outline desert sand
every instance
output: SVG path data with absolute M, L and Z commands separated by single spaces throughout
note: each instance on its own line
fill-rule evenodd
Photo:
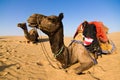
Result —
M 51 49 L 49 44 L 49 40 L 47 36 L 43 36 L 37 44 L 27 43 L 24 37 L 25 36 L 0 36 L 0 80 L 120 80 L 120 40 L 120 32 L 115 32 L 113 33 L 109 33 L 109 37 L 115 44 L 117 49 L 115 53 L 108 55 L 103 55 L 101 59 L 99 56 L 98 63 L 98 64 L 94 66 L 90 69 L 84 72 L 84 74 L 78 75 L 76 74 L 66 73 L 64 69 L 58 69 L 57 63 L 58 63 L 54 58 L 52 54 Z M 65 45 L 68 46 L 72 39 L 72 37 L 64 37 Z M 47 53 L 50 57 L 51 58 L 50 60 L 51 64 L 55 66 L 57 68 L 53 68 L 48 61 L 45 55 Z

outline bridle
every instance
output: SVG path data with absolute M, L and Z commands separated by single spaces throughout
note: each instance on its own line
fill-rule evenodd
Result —
M 37 26 L 40 26 L 41 22 L 40 24 L 40 19 L 45 17 L 47 16 L 37 14 L 36 18 L 37 16 Z M 57 29 L 51 32 L 50 33 L 51 37 L 52 36 L 58 32 L 61 27 L 60 25 Z M 44 30 L 43 29 L 43 31 L 44 31 Z
M 61 55 L 64 49 L 64 45 L 57 51 L 56 55 L 54 52 L 54 56 L 56 59 L 58 55 L 59 57 L 60 53 Z

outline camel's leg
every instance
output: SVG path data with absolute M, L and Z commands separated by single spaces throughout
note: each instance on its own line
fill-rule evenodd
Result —
M 77 59 L 80 64 L 80 65 L 75 68 L 75 73 L 79 74 L 80 73 L 81 73 L 86 70 L 90 68 L 94 65 L 94 61 L 92 57 L 91 57 L 89 52 L 88 54 L 88 52 L 83 45 L 79 44 L 77 45 L 76 43 L 76 49 L 74 46 L 73 52 L 74 50 L 74 54 L 72 55 L 77 55 Z
M 66 72 L 71 73 L 69 74 L 73 73 L 74 74 L 76 70 L 75 71 L 76 67 L 77 67 L 81 65 L 78 63 L 74 63 L 76 64 L 72 64 L 70 67 L 66 68 Z
M 93 66 L 93 62 L 90 63 L 89 61 L 88 63 L 84 63 L 80 64 L 81 63 L 76 63 L 72 65 L 68 68 L 67 69 L 68 74 L 69 73 L 73 73 L 80 74 L 84 71 L 92 67 Z
M 69 52 L 70 50 L 69 55 L 71 52 L 71 57 L 70 55 L 71 59 L 70 62 L 71 60 L 71 65 L 72 65 L 77 62 L 80 64 L 76 66 L 75 66 L 73 71 L 71 72 L 74 72 L 78 74 L 81 73 L 86 70 L 90 68 L 94 65 L 94 61 L 92 57 L 90 56 L 90 52 L 89 54 L 85 47 L 81 44 L 75 43 L 71 43 L 73 44 L 69 46 Z
M 78 62 L 80 63 L 80 67 L 79 65 L 75 70 L 77 71 L 75 73 L 79 74 L 80 73 L 81 73 L 86 70 L 92 67 L 97 61 L 94 61 L 92 57 L 91 57 L 87 51 L 84 51 L 84 52 L 78 55 Z
M 79 74 L 88 69 L 92 67 L 93 66 L 93 62 L 89 62 L 87 63 L 83 63 L 76 67 L 75 69 L 75 73 L 78 74 Z

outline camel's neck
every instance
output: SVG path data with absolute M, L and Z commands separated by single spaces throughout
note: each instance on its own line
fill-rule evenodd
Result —
M 23 30 L 24 32 L 25 37 L 28 37 L 29 35 L 28 30 Z
M 56 33 L 51 36 L 49 36 L 50 43 L 52 51 L 54 54 L 58 54 L 57 53 L 60 49 L 63 45 L 64 47 L 64 39 L 63 41 L 64 37 L 63 32 L 63 27 L 59 29 Z
M 64 42 L 63 28 L 61 25 L 61 28 L 55 33 L 51 36 L 47 35 L 49 36 L 50 46 L 51 44 L 52 53 L 54 53 L 54 57 L 55 56 L 57 60 L 61 62 L 63 68 L 64 68 L 68 67 L 69 61 L 69 55 L 67 47 L 65 47 Z
M 23 31 L 26 38 L 29 38 L 29 35 L 27 27 L 24 29 L 22 28 Z

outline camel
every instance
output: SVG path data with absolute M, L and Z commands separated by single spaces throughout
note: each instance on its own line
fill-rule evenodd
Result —
M 36 43 L 34 42 L 38 42 L 38 38 L 39 36 L 36 29 L 31 29 L 28 33 L 28 30 L 26 24 L 27 23 L 18 23 L 18 25 L 17 26 L 21 28 L 24 32 L 24 35 L 27 40 L 27 43 L 31 42 Z
M 43 15 L 39 14 L 34 14 L 29 17 L 27 21 L 28 21 L 28 25 L 31 27 L 35 27 L 39 29 L 44 33 L 47 35 L 48 35 L 51 48 L 52 52 L 57 60 L 62 64 L 62 68 L 65 69 L 70 67 L 78 63 L 80 64 L 75 68 L 74 67 L 73 72 L 77 74 L 81 73 L 86 70 L 90 68 L 94 65 L 96 61 L 91 57 L 89 53 L 86 49 L 82 44 L 80 41 L 73 40 L 68 47 L 66 45 L 65 47 L 64 40 L 63 25 L 62 20 L 64 16 L 63 13 L 60 13 L 59 16 L 54 15 L 48 16 Z

